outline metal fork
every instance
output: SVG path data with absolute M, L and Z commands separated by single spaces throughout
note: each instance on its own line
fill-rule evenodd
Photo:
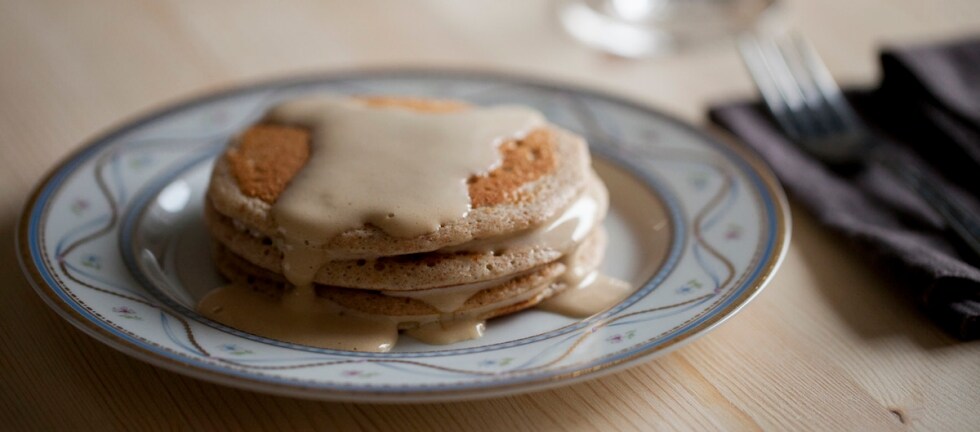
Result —
M 851 107 L 814 49 L 799 36 L 789 35 L 778 38 L 762 38 L 752 35 L 744 35 L 739 40 L 739 48 L 743 59 L 759 90 L 768 109 L 786 135 L 812 155 L 833 166 L 867 164 L 880 164 L 918 194 L 945 219 L 948 225 L 980 259 L 980 220 L 934 181 L 909 164 L 901 162 L 882 139 L 872 134 Z

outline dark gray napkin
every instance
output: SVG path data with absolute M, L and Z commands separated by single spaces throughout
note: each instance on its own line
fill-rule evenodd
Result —
M 962 339 L 975 339 L 980 332 L 980 263 L 947 228 L 942 218 L 899 180 L 880 167 L 873 166 L 845 172 L 828 168 L 799 149 L 784 136 L 760 104 L 745 102 L 716 107 L 710 111 L 710 118 L 757 150 L 769 163 L 790 195 L 815 215 L 820 222 L 848 238 L 874 262 L 893 276 L 890 280 L 897 286 L 904 285 L 919 298 L 924 310 L 936 323 Z M 890 49 L 881 54 L 882 80 L 878 89 L 850 92 L 849 98 L 869 125 L 896 143 L 896 151 L 906 163 L 915 165 L 931 176 L 969 207 L 980 211 L 980 42 L 980 38 L 937 45 Z

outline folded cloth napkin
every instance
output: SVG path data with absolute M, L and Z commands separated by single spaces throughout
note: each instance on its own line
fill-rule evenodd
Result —
M 895 277 L 889 279 L 897 286 L 906 284 L 920 300 L 924 310 L 936 323 L 962 339 L 975 339 L 980 332 L 980 262 L 946 226 L 942 218 L 901 181 L 881 167 L 872 165 L 847 172 L 831 169 L 802 151 L 782 134 L 761 104 L 745 102 L 716 107 L 710 111 L 710 118 L 754 148 L 769 163 L 791 196 L 816 216 L 819 221 L 849 239 L 879 266 Z M 882 80 L 876 89 L 847 93 L 855 107 L 870 126 L 895 143 L 895 150 L 903 160 L 920 168 L 968 207 L 980 212 L 980 38 L 936 45 L 889 49 L 881 54 Z

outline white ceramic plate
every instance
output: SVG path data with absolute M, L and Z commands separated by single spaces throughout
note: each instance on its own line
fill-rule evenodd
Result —
M 772 277 L 788 244 L 788 213 L 783 195 L 772 175 L 755 157 L 641 105 L 583 90 L 503 76 L 450 72 L 372 72 L 267 83 L 195 99 L 132 122 L 90 143 L 56 168 L 37 188 L 22 217 L 17 241 L 23 268 L 39 293 L 64 318 L 98 340 L 135 357 L 177 372 L 237 387 L 282 394 L 336 400 L 412 402 L 490 397 L 542 389 L 595 377 L 663 353 L 706 332 L 742 308 Z M 194 303 L 204 292 L 222 283 L 211 267 L 202 215 L 202 198 L 212 160 L 230 136 L 254 120 L 273 102 L 311 92 L 408 95 L 463 99 L 481 104 L 516 103 L 537 107 L 551 120 L 589 138 L 597 170 L 610 187 L 609 246 L 604 271 L 636 284 L 636 293 L 614 308 L 586 319 L 573 319 L 533 309 L 489 322 L 485 338 L 447 346 L 429 346 L 404 338 L 391 353 L 358 353 L 318 349 L 253 336 L 209 321 L 192 312 Z

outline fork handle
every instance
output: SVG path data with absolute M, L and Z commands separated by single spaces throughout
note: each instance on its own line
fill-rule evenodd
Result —
M 898 159 L 883 152 L 877 152 L 876 159 L 894 175 L 903 181 L 944 218 L 948 225 L 964 242 L 974 253 L 976 258 L 980 259 L 980 218 L 942 188 L 936 181 L 930 178 L 914 167 L 901 163 Z

